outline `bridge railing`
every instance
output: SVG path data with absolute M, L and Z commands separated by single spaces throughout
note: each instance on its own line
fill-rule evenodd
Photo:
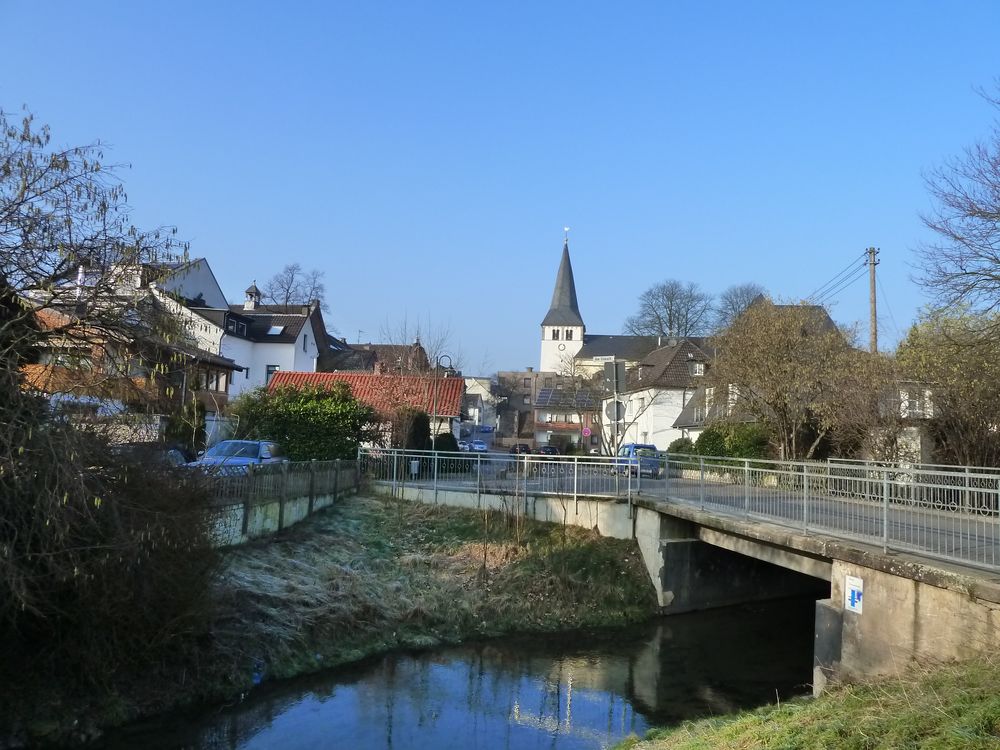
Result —
M 867 463 L 782 461 L 660 454 L 640 460 L 592 456 L 554 456 L 363 449 L 358 455 L 361 475 L 396 492 L 414 486 L 436 492 L 446 490 L 519 497 L 540 496 L 662 499 L 689 504 L 708 510 L 781 524 L 807 533 L 814 532 L 876 544 L 885 550 L 908 551 L 993 569 L 1000 568 L 1000 472 L 965 471 L 965 467 L 933 467 Z

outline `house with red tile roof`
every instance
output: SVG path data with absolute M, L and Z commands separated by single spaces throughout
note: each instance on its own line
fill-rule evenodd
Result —
M 313 386 L 327 388 L 342 382 L 348 384 L 354 397 L 370 406 L 387 418 L 401 408 L 410 408 L 424 412 L 432 417 L 431 431 L 434 435 L 449 432 L 461 417 L 462 399 L 465 392 L 465 380 L 460 377 L 441 377 L 362 372 L 337 372 L 325 373 L 280 371 L 273 374 L 269 384 L 269 389 Z

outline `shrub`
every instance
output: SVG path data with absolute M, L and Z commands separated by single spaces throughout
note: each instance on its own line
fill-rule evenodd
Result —
M 695 443 L 688 437 L 682 437 L 673 441 L 667 446 L 667 454 L 673 454 L 677 453 L 682 454 L 690 454 L 695 453 Z
M 291 386 L 270 390 L 261 387 L 245 393 L 234 403 L 231 411 L 239 417 L 237 437 L 249 439 L 274 440 L 282 445 L 290 459 L 295 461 L 310 460 L 350 459 L 356 457 L 358 446 L 363 442 L 378 442 L 381 437 L 378 419 L 373 409 L 355 399 L 346 383 L 335 383 L 330 388 L 310 387 L 299 388 Z
M 726 455 L 726 437 L 721 426 L 714 425 L 705 429 L 698 437 L 694 444 L 694 452 L 699 455 L 720 457 Z
M 738 458 L 745 458 L 762 459 L 770 456 L 770 444 L 768 432 L 765 426 L 754 423 L 748 424 L 737 424 L 729 426 L 726 437 L 726 456 Z
M 451 432 L 435 435 L 434 442 L 435 450 L 446 452 L 458 452 L 458 447 L 457 440 Z

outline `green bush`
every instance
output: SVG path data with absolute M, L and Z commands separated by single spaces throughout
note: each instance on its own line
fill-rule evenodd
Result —
M 457 441 L 453 434 L 449 432 L 435 436 L 434 441 L 435 450 L 446 452 L 459 452 Z
M 231 411 L 239 417 L 237 436 L 242 438 L 275 440 L 282 445 L 290 459 L 295 461 L 310 460 L 350 459 L 356 456 L 358 447 L 363 442 L 379 442 L 382 436 L 379 427 L 379 420 L 372 408 L 356 400 L 346 383 L 335 383 L 330 388 L 310 387 L 285 387 L 274 390 L 259 388 L 244 394 L 234 403 Z
M 690 454 L 695 453 L 695 446 L 693 441 L 688 437 L 682 437 L 673 441 L 667 446 L 667 454 Z
M 721 426 L 714 425 L 705 429 L 698 437 L 694 444 L 694 452 L 699 455 L 720 457 L 726 455 L 726 436 Z
M 748 458 L 759 459 L 768 458 L 770 454 L 770 445 L 769 436 L 766 428 L 759 424 L 736 424 L 729 427 L 726 437 L 726 456 L 738 458 Z

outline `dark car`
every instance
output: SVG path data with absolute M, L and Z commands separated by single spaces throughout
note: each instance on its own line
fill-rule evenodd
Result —
M 527 454 L 531 453 L 530 445 L 523 443 L 518 443 L 513 445 L 512 445 L 509 451 L 510 454 Z
M 551 456 L 556 455 L 560 455 L 560 452 L 557 447 L 547 445 L 538 447 L 534 452 L 537 454 Z

